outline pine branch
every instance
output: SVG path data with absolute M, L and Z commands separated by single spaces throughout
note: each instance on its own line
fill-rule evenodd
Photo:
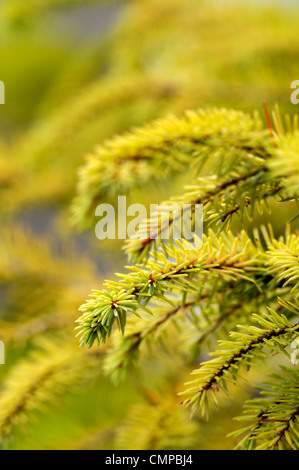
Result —
M 299 268 L 298 264 L 299 246 L 299 239 L 297 235 L 289 233 L 288 232 L 285 239 L 281 238 L 277 241 L 273 235 L 268 243 L 268 249 L 264 256 L 265 264 L 268 268 L 269 275 L 275 275 L 280 283 L 290 288 L 290 293 L 295 293 L 297 295 L 299 284 Z
M 4 5 L 4 9 L 2 14 L 7 22 L 14 24 L 27 23 L 36 19 L 41 15 L 59 8 L 69 7 L 86 3 L 86 0 L 44 0 L 41 2 L 38 0 L 27 0 L 25 3 L 20 0 L 10 0 L 9 3 Z M 90 5 L 103 3 L 103 4 L 111 2 L 111 0 L 87 0 L 87 3 L 92 4 Z
M 98 282 L 98 276 L 95 265 L 86 257 L 77 254 L 74 246 L 69 243 L 67 247 L 63 247 L 59 255 L 53 253 L 52 240 L 39 240 L 30 230 L 25 230 L 20 227 L 8 227 L 1 232 L 0 253 L 0 286 L 4 295 L 1 301 L 1 317 L 0 322 L 1 338 L 7 345 L 12 342 L 19 344 L 27 339 L 51 330 L 61 330 L 73 328 L 73 324 L 78 306 L 82 302 L 91 283 Z
M 288 297 L 289 293 L 288 289 L 270 289 L 270 285 L 261 292 L 254 287 L 250 287 L 241 281 L 232 287 L 228 285 L 223 288 L 223 293 L 217 294 L 218 290 L 214 293 L 215 301 L 210 303 L 200 302 L 200 314 L 197 314 L 191 323 L 189 330 L 185 333 L 187 350 L 191 352 L 191 357 L 195 360 L 201 355 L 203 345 L 208 344 L 210 349 L 214 342 L 227 337 L 230 331 L 234 331 L 238 324 L 247 324 L 249 325 L 253 323 L 252 314 L 253 311 L 261 315 L 264 311 L 264 305 L 276 307 L 278 312 L 290 316 L 288 311 L 281 306 L 277 309 L 277 297 Z M 226 293 L 230 288 L 234 288 L 234 295 L 232 299 L 228 299 Z
M 276 103 L 273 113 L 273 119 L 275 126 L 279 143 L 275 158 L 271 158 L 268 163 L 268 167 L 270 170 L 273 177 L 279 176 L 283 181 L 284 186 L 287 188 L 287 193 L 291 199 L 298 199 L 299 185 L 298 186 L 299 176 L 299 170 L 298 159 L 299 143 L 298 120 L 298 115 L 296 112 L 292 120 L 288 114 L 283 118 L 281 115 L 279 107 Z
M 12 212 L 29 205 L 40 205 L 54 201 L 65 202 L 66 198 L 72 197 L 74 190 L 77 164 L 82 164 L 82 156 L 92 148 L 100 140 L 110 135 L 111 129 L 105 127 L 105 122 L 113 119 L 115 132 L 122 130 L 119 121 L 119 114 L 124 112 L 124 107 L 130 107 L 135 103 L 136 107 L 146 96 L 154 102 L 151 118 L 155 115 L 155 109 L 175 96 L 180 92 L 175 81 L 162 78 L 158 79 L 152 76 L 144 77 L 137 73 L 128 78 L 98 79 L 78 92 L 48 116 L 35 124 L 14 146 L 10 151 L 12 158 L 6 164 L 7 156 L 3 164 L 3 170 L 7 169 L 8 174 L 2 188 L 2 199 L 8 203 L 3 205 L 3 213 L 8 209 Z M 36 182 L 35 171 L 39 172 L 40 177 Z M 44 184 L 43 174 L 47 179 L 48 185 Z M 35 191 L 29 189 L 34 185 Z M 64 171 L 60 171 L 63 164 Z M 134 116 L 131 123 L 134 123 Z
M 189 449 L 193 447 L 196 443 L 199 427 L 196 422 L 190 420 L 184 410 L 178 407 L 176 403 L 162 402 L 154 405 L 144 404 L 138 404 L 132 407 L 129 413 L 129 417 L 124 424 L 120 427 L 116 441 L 117 448 L 122 449 L 154 450 Z
M 248 400 L 244 406 L 244 415 L 236 419 L 250 422 L 251 424 L 231 434 L 234 437 L 238 437 L 246 432 L 246 434 L 239 443 L 237 448 L 262 450 L 282 450 L 286 449 L 299 450 L 299 429 L 298 425 L 299 411 L 299 370 L 282 367 L 283 374 L 272 374 L 273 381 L 265 383 L 260 388 L 261 397 L 256 399 Z
M 130 327 L 126 329 L 126 333 L 123 337 L 115 336 L 113 346 L 108 352 L 105 358 L 104 369 L 107 375 L 111 376 L 117 382 L 125 378 L 129 368 L 135 365 L 140 354 L 140 352 L 146 342 L 150 342 L 151 344 L 161 337 L 162 332 L 167 328 L 170 322 L 175 320 L 179 316 L 184 316 L 191 308 L 193 302 L 189 302 L 183 306 L 182 305 L 160 312 L 156 312 L 155 318 L 151 322 L 147 319 L 139 319 L 136 323 L 131 321 Z

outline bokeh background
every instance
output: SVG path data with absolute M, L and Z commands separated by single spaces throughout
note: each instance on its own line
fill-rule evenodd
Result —
M 121 270 L 126 261 L 119 241 L 98 242 L 92 228 L 81 234 L 72 224 L 70 210 L 75 195 L 78 172 L 86 156 L 106 139 L 169 113 L 181 114 L 187 109 L 221 107 L 241 109 L 252 113 L 257 110 L 263 119 L 263 103 L 267 103 L 269 114 L 277 102 L 282 113 L 293 115 L 297 110 L 290 100 L 292 80 L 299 79 L 299 11 L 296 1 L 121 0 L 117 1 L 83 0 L 0 0 L 0 78 L 5 84 L 5 105 L 0 105 L 0 338 L 6 346 L 6 364 L 0 367 L 0 442 L 4 449 L 226 449 L 234 447 L 234 440 L 223 437 L 237 426 L 230 418 L 240 412 L 240 401 L 228 401 L 208 424 L 199 417 L 190 422 L 188 413 L 177 406 L 175 394 L 185 377 L 183 358 L 173 350 L 173 355 L 152 355 L 144 359 L 141 370 L 135 371 L 123 382 L 115 384 L 103 373 L 102 363 L 105 347 L 90 352 L 79 350 L 73 326 L 80 306 L 93 288 L 100 288 L 104 279 Z M 153 191 L 146 188 L 128 195 L 129 199 L 147 204 L 157 202 L 180 188 L 178 176 L 176 181 L 167 181 Z M 276 231 L 281 231 L 293 211 L 291 207 L 282 214 L 275 210 L 270 219 Z M 241 384 L 237 396 L 251 396 L 252 390 Z

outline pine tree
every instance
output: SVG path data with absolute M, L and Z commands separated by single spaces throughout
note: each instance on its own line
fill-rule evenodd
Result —
M 40 70 L 41 52 L 34 53 L 38 36 L 53 80 L 37 101 L 34 91 L 45 87 L 46 80 L 30 72 L 31 106 L 16 93 L 18 105 L 15 109 L 6 99 L 10 123 L 3 121 L 7 134 L 0 143 L 1 240 L 0 245 L 0 338 L 6 346 L 6 364 L 0 368 L 0 444 L 2 448 L 117 449 L 212 449 L 219 448 L 293 450 L 299 449 L 299 376 L 298 267 L 299 241 L 297 223 L 299 141 L 298 118 L 286 95 L 285 84 L 296 78 L 298 15 L 278 7 L 219 6 L 219 2 L 183 0 L 82 1 L 78 0 L 3 0 L 1 7 L 1 37 L 8 53 L 0 52 L 0 60 L 13 64 L 11 75 L 0 78 L 7 82 L 15 73 L 15 64 L 22 61 L 22 50 L 34 70 Z M 182 216 L 185 204 L 203 207 L 204 233 L 202 239 L 164 241 L 162 229 L 168 222 L 171 234 L 176 219 L 161 219 L 158 227 L 153 217 L 143 221 L 138 239 L 126 239 L 123 248 L 128 267 L 115 258 L 120 243 L 94 244 L 95 207 L 102 202 L 116 204 L 118 195 L 126 195 L 132 202 L 162 202 L 167 206 L 178 205 Z M 117 4 L 119 15 L 111 32 L 79 48 L 76 43 L 70 48 L 57 38 L 55 21 L 83 5 L 95 8 Z M 52 239 L 23 227 L 28 212 L 38 218 L 44 211 L 51 219 Z M 82 239 L 90 254 L 82 253 L 76 237 L 79 230 L 87 230 Z M 270 115 L 271 104 L 281 100 L 281 112 L 276 104 Z M 155 238 L 148 237 L 150 228 L 154 229 Z M 120 273 L 111 274 L 116 264 Z M 48 34 L 53 55 L 49 55 Z
M 298 181 L 295 163 L 298 152 L 297 122 L 286 136 L 262 126 L 261 122 L 243 113 L 223 109 L 191 112 L 181 119 L 169 117 L 107 143 L 92 156 L 81 173 L 80 192 L 75 204 L 76 220 L 80 216 L 85 219 L 94 211 L 96 202 L 105 196 L 107 179 L 105 168 L 116 177 L 108 186 L 117 192 L 123 190 L 122 173 L 128 189 L 139 184 L 139 175 L 152 179 L 161 173 L 159 165 L 178 171 L 187 166 L 196 174 L 200 174 L 175 202 L 179 203 L 182 211 L 184 202 L 191 204 L 201 203 L 204 207 L 204 219 L 210 227 L 200 247 L 191 249 L 187 242 L 165 243 L 161 236 L 162 218 L 155 238 L 151 238 L 142 229 L 137 240 L 127 240 L 125 249 L 133 263 L 124 274 L 118 274 L 119 281 L 105 281 L 105 290 L 94 290 L 90 298 L 81 308 L 82 316 L 77 320 L 81 346 L 105 343 L 117 324 L 122 337 L 117 339 L 106 360 L 106 371 L 117 378 L 123 376 L 126 370 L 137 362 L 145 343 L 167 331 L 171 322 L 180 323 L 177 341 L 183 343 L 186 329 L 192 328 L 190 350 L 196 344 L 198 357 L 203 341 L 217 336 L 219 329 L 225 327 L 229 332 L 226 339 L 220 340 L 218 349 L 210 353 L 213 358 L 200 363 L 192 372 L 195 377 L 181 392 L 184 405 L 207 416 L 211 397 L 217 403 L 219 389 L 229 393 L 229 385 L 260 359 L 266 360 L 274 354 L 282 354 L 290 359 L 290 348 L 298 336 L 299 325 L 298 320 L 299 302 L 296 294 L 299 283 L 299 272 L 297 266 L 299 239 L 288 226 L 286 236 L 276 239 L 271 229 L 255 228 L 253 240 L 243 231 L 236 233 L 228 229 L 233 217 L 252 219 L 256 207 L 262 212 L 273 201 L 280 204 L 297 199 Z M 249 401 L 245 406 L 255 410 L 255 419 L 250 415 L 253 424 L 245 429 L 249 434 L 241 443 L 246 448 L 298 448 L 298 385 L 296 372 L 288 369 L 288 377 L 275 376 L 274 384 L 264 387 L 263 409 Z M 132 324 L 126 329 L 127 316 L 135 316 Z M 154 221 L 149 219 L 143 224 L 149 230 Z M 281 123 L 281 116 L 276 112 L 274 121 Z M 130 171 L 123 170 L 122 165 L 129 167 Z M 286 159 L 289 154 L 295 157 Z

